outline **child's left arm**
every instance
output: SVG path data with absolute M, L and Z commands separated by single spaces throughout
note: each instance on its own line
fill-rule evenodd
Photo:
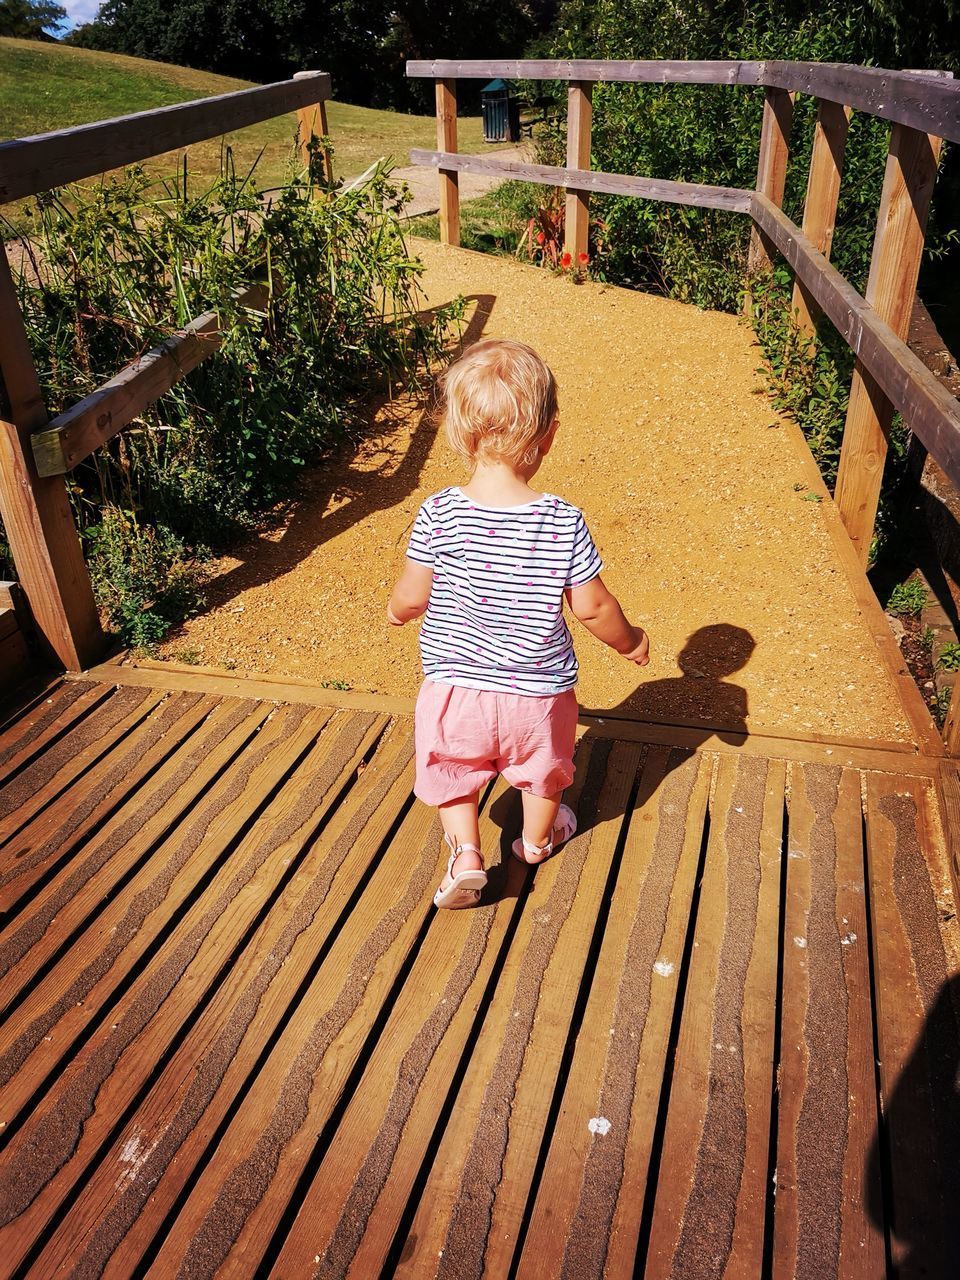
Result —
M 408 558 L 404 569 L 392 592 L 387 608 L 387 618 L 390 625 L 399 626 L 422 615 L 425 611 L 429 602 L 433 579 L 433 570 L 429 567 Z

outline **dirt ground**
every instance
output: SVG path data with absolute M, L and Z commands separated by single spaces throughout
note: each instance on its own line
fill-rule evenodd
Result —
M 809 496 L 795 440 L 771 406 L 756 368 L 761 360 L 748 328 L 735 317 L 593 283 L 578 285 L 530 266 L 414 241 L 427 267 L 424 285 L 429 303 L 445 302 L 462 293 L 475 300 L 466 340 L 498 335 L 522 338 L 543 353 L 559 379 L 561 423 L 557 441 L 535 483 L 583 508 L 606 564 L 604 579 L 652 639 L 652 663 L 641 673 L 572 622 L 581 664 L 580 701 L 586 708 L 617 708 L 651 719 L 681 720 L 801 736 L 812 734 L 910 739 L 900 705 L 833 549 L 820 502 Z M 415 623 L 399 631 L 385 625 L 384 608 L 417 507 L 428 494 L 466 478 L 421 404 L 400 400 L 382 408 L 363 447 L 312 473 L 282 526 L 249 542 L 217 563 L 207 610 L 179 630 L 163 647 L 164 657 L 347 685 L 355 689 L 413 696 L 420 681 Z

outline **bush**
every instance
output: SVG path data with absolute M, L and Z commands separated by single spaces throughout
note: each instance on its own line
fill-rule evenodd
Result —
M 94 188 L 74 187 L 46 194 L 29 210 L 17 286 L 47 406 L 55 415 L 114 375 L 120 367 L 206 311 L 219 312 L 223 339 L 219 350 L 73 474 L 71 488 L 98 598 L 126 642 L 149 643 L 196 601 L 196 567 L 209 546 L 223 546 L 291 494 L 297 472 L 362 433 L 370 393 L 416 384 L 443 349 L 446 327 L 459 313 L 458 306 L 418 315 L 416 282 L 421 266 L 408 252 L 397 218 L 403 193 L 379 164 L 348 188 L 333 188 L 318 200 L 300 173 L 268 198 L 257 188 L 253 174 L 236 175 L 228 149 L 221 178 L 208 190 L 193 192 L 187 168 L 159 183 L 137 167 Z M 240 312 L 233 293 L 261 278 L 268 292 L 263 310 Z

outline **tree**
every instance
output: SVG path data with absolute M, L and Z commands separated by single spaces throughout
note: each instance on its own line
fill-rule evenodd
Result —
M 48 0 L 0 0 L 0 36 L 27 39 L 49 39 L 53 37 L 46 29 L 56 28 L 67 19 L 66 9 Z

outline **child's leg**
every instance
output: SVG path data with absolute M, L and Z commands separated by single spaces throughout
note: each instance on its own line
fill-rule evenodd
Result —
M 478 819 L 478 804 L 479 792 L 471 796 L 463 797 L 439 806 L 439 814 L 444 831 L 455 848 L 460 845 L 472 844 L 480 848 L 480 837 Z M 465 851 L 458 856 L 454 863 L 453 874 L 468 870 L 479 870 L 483 868 L 482 858 L 474 851 Z
M 541 849 L 552 841 L 555 821 L 563 794 L 561 790 L 549 797 L 537 796 L 527 791 L 522 792 L 523 818 L 523 836 L 527 843 Z

